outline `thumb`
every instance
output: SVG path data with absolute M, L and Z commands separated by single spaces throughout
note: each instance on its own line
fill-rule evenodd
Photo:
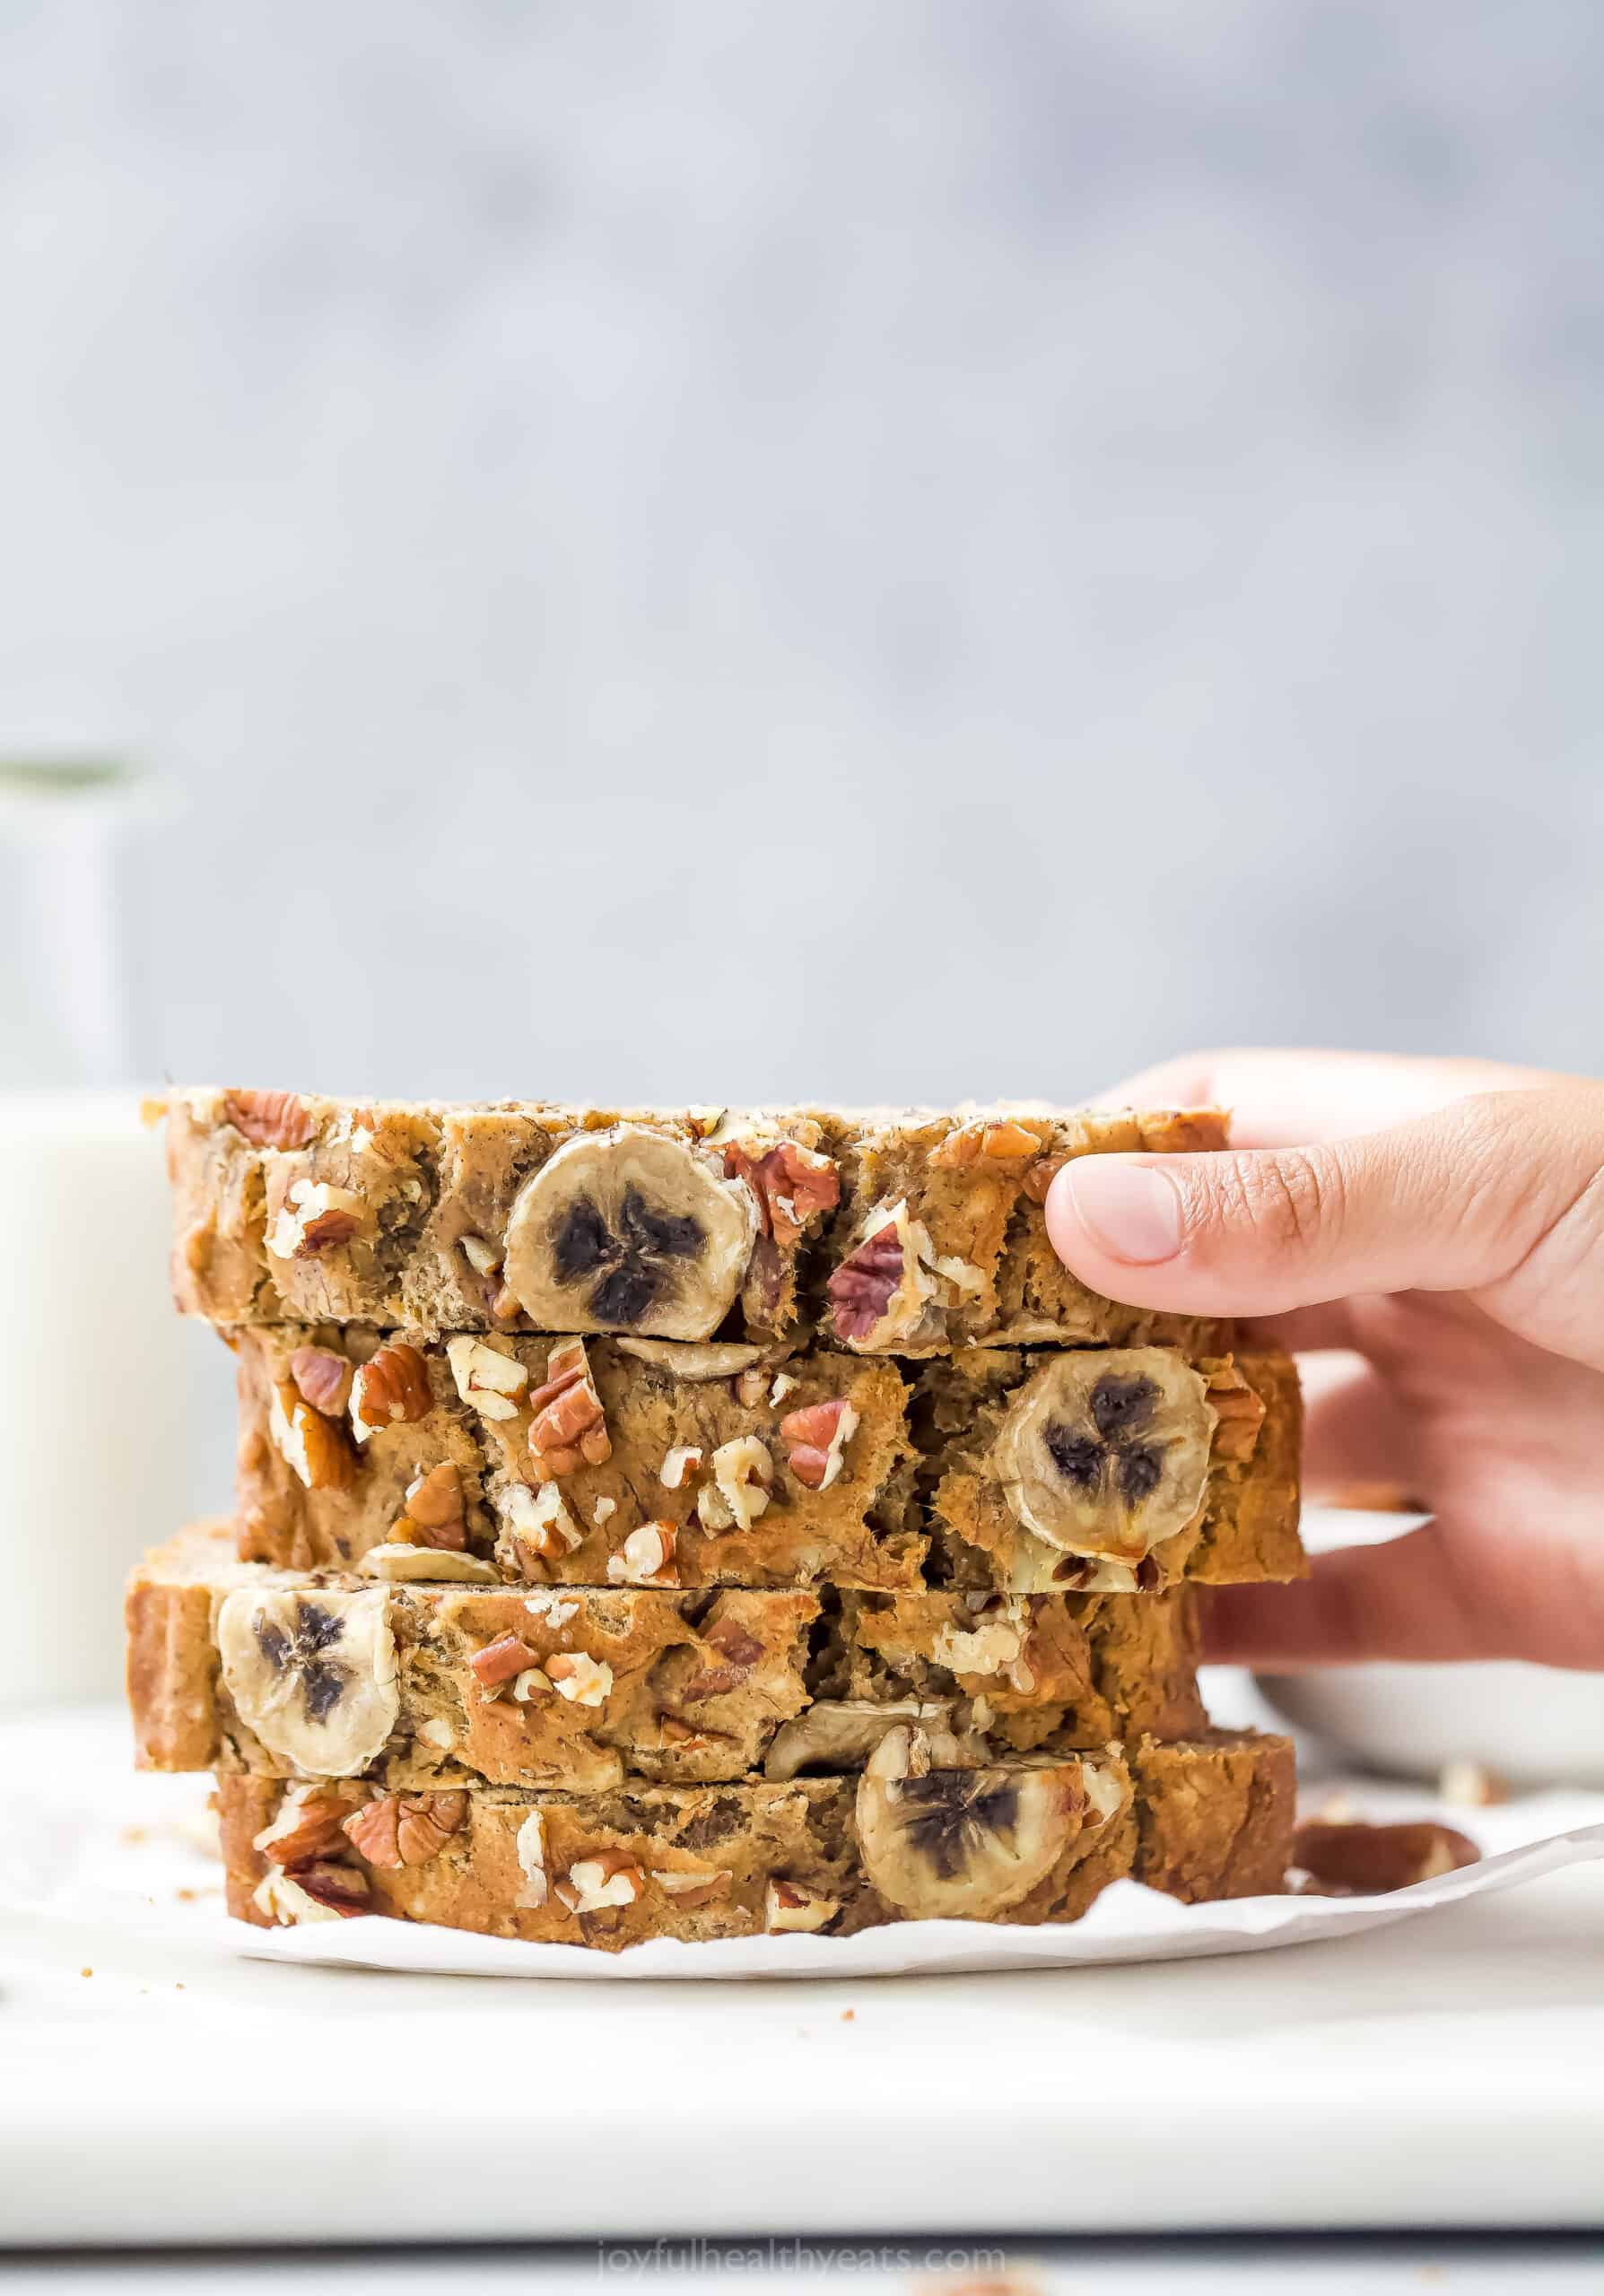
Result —
M 1568 1082 L 1551 1090 L 1486 1094 L 1458 1101 L 1390 1130 L 1312 1145 L 1176 1156 L 1091 1155 L 1071 1160 L 1055 1178 L 1045 1204 L 1049 1234 L 1058 1256 L 1093 1290 L 1131 1304 L 1182 1312 L 1262 1316 L 1359 1294 L 1417 1289 L 1480 1291 L 1520 1277 L 1535 1299 L 1569 1272 L 1581 1294 L 1588 1248 L 1604 1240 L 1604 1085 Z

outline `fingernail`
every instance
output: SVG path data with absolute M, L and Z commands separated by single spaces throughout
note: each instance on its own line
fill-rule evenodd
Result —
M 1110 1257 L 1130 1265 L 1149 1265 L 1172 1258 L 1181 1248 L 1183 1227 L 1181 1201 L 1173 1183 L 1161 1170 L 1120 1157 L 1093 1154 L 1075 1159 L 1064 1168 L 1063 1179 L 1077 1218 L 1092 1239 Z

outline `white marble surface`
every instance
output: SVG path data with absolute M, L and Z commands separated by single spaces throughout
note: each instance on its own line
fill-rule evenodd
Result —
M 1593 1064 L 1604 804 L 1595 604 L 1604 570 L 1598 104 L 1604 22 L 1592 0 L 1032 1 L 989 10 L 950 0 L 523 7 L 484 0 L 248 0 L 129 11 L 111 0 L 16 0 L 0 14 L 1 740 L 62 723 L 128 736 L 175 776 L 188 811 L 151 843 L 150 1066 L 384 1088 L 897 1096 L 1094 1089 L 1137 1058 L 1221 1034 L 1495 1049 Z
M 226 1944 L 98 1938 L 91 1979 L 80 1975 L 81 1940 L 6 1926 L 4 2239 L 98 2245 L 596 2239 L 806 2232 L 820 2238 L 991 2235 L 1240 2226 L 1304 2231 L 1360 2226 L 1600 2227 L 1600 1924 L 1604 1871 L 1585 1866 L 1386 1934 L 1216 1963 L 810 1986 L 569 1987 L 266 1966 L 238 1961 Z M 1143 2142 L 1109 2144 L 1108 2087 L 1089 2068 L 1118 2064 L 1120 2093 L 1141 2097 Z M 421 2121 L 398 2086 L 411 2059 L 441 2068 L 447 2089 Z M 475 2070 L 505 2062 L 510 2036 L 530 2066 L 522 2090 Z M 585 2067 L 566 2112 L 539 2068 Z M 472 2222 L 464 2221 L 459 2163 L 475 2162 Z

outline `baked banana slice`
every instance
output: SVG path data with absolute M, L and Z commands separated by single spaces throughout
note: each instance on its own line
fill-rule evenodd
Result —
M 1066 1352 L 1049 1362 L 1022 1387 L 996 1440 L 995 1462 L 1010 1505 L 1023 1526 L 1059 1551 L 1134 1564 L 1192 1520 L 1204 1502 L 1216 1415 L 1204 1378 L 1180 1353 L 1163 1348 Z
M 758 1203 L 745 1181 L 723 1178 L 719 1162 L 670 1135 L 624 1124 L 575 1137 L 541 1166 L 517 1197 L 508 1226 L 504 1280 L 532 1323 L 552 1331 L 623 1333 L 650 1338 L 704 1342 L 717 1330 L 737 1297 L 759 1231 Z

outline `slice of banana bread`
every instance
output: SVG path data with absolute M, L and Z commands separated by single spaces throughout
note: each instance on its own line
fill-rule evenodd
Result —
M 1068 1922 L 1080 1917 L 1110 1882 L 1129 1875 L 1189 1901 L 1276 1892 L 1282 1887 L 1291 1844 L 1294 1792 L 1292 1748 L 1285 1738 L 1209 1735 L 1181 1746 L 943 1767 L 918 1726 L 903 1726 L 884 1737 L 861 1776 L 559 1796 L 492 1788 L 405 1795 L 316 1780 L 298 1787 L 232 1774 L 217 1780 L 231 1912 L 263 1926 L 376 1913 L 489 1934 L 616 1950 L 658 1935 L 692 1941 L 789 1930 L 843 1935 L 894 1921 L 947 1918 L 1000 1923 Z
M 1298 1576 L 1298 1388 L 1290 1360 L 1273 1354 L 1192 1358 L 1173 1348 L 971 1349 L 910 1370 L 825 1348 L 783 1357 L 738 1344 L 458 1335 L 449 1339 L 331 1324 L 234 1327 L 240 1397 L 239 1508 L 242 1557 L 297 1569 L 355 1566 L 376 1576 L 428 1577 L 431 1552 L 458 1554 L 458 1576 L 530 1583 L 794 1586 L 824 1582 L 889 1591 L 946 1584 L 1016 1591 L 1150 1591 L 1189 1577 L 1219 1581 Z
M 474 1105 L 351 1101 L 280 1091 L 197 1088 L 162 1101 L 175 1206 L 174 1290 L 180 1307 L 218 1321 L 365 1321 L 433 1333 L 510 1330 L 614 1334 L 693 1342 L 722 1336 L 766 1344 L 808 1327 L 855 1352 L 924 1356 L 977 1342 L 1172 1343 L 1217 1352 L 1230 1343 L 1224 1326 L 1121 1307 L 1091 1293 L 1063 1268 L 1048 1243 L 1042 1205 L 1052 1175 L 1073 1156 L 1113 1151 L 1206 1151 L 1225 1145 L 1225 1119 L 1218 1110 L 1073 1114 L 1030 1109 L 932 1114 L 715 1109 L 627 1112 L 527 1102 Z
M 993 1759 L 1044 1746 L 1077 1750 L 1141 1734 L 1176 1738 L 1205 1726 L 1196 1680 L 1198 1639 L 1190 1589 L 1154 1597 L 572 1588 L 375 1583 L 348 1572 L 306 1578 L 234 1561 L 226 1526 L 193 1529 L 151 1554 L 131 1578 L 127 1597 L 129 1692 L 140 1766 L 163 1770 L 224 1769 L 285 1778 L 355 1778 L 408 1791 L 485 1783 L 590 1793 L 635 1779 L 685 1783 L 856 1769 L 889 1729 L 911 1719 Z

